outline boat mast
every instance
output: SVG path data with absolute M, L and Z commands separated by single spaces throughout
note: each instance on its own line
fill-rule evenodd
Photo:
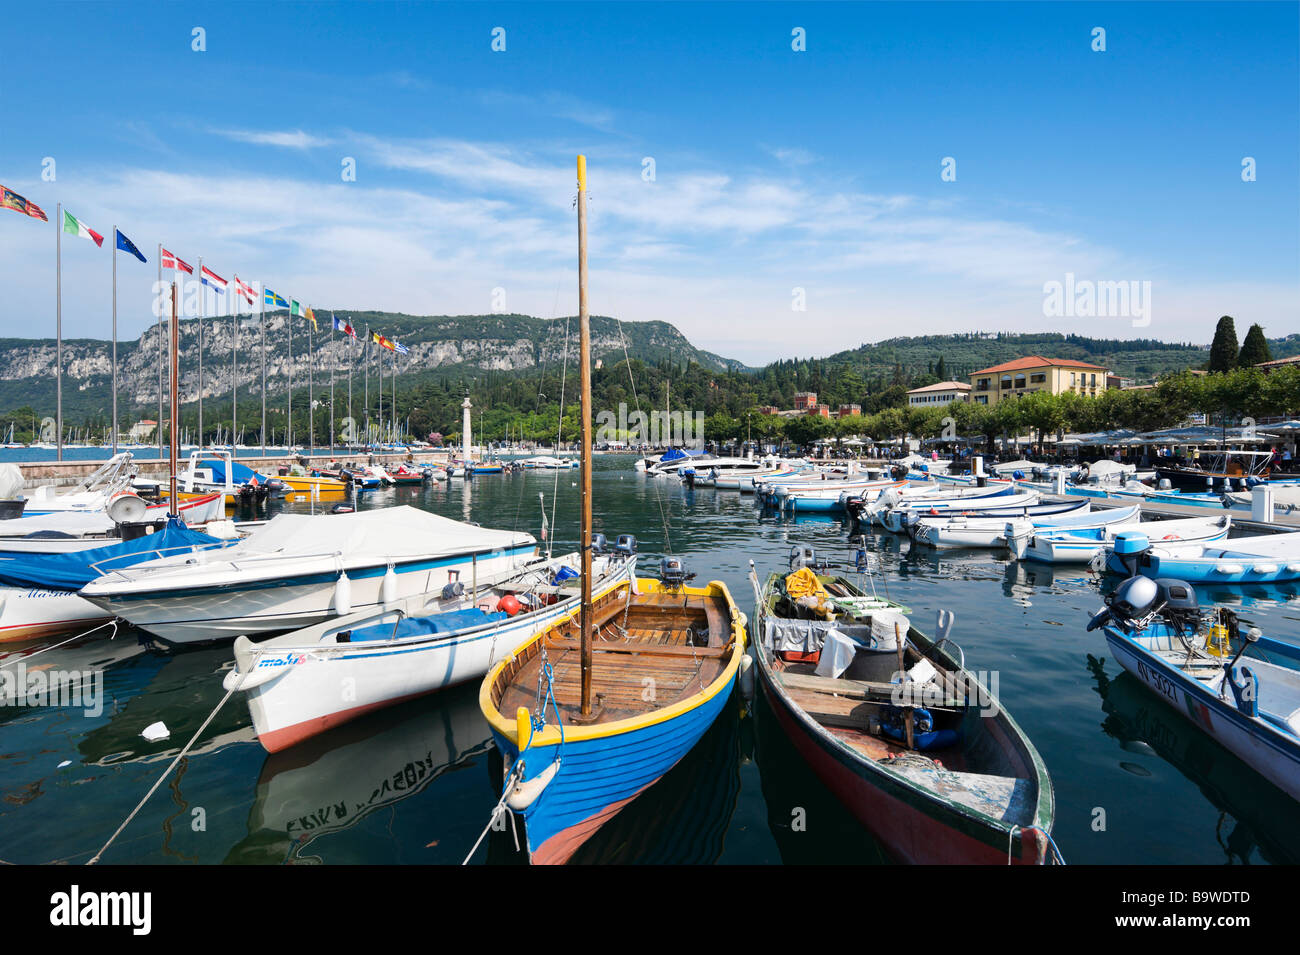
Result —
M 591 394 L 590 333 L 587 294 L 586 177 L 586 157 L 580 154 L 577 158 L 578 193 L 577 198 L 579 253 L 578 259 L 581 390 L 581 600 L 580 624 L 581 644 L 581 715 L 588 718 L 591 714 L 592 674 L 592 610 L 591 603 L 592 543 Z
M 177 483 L 179 422 L 178 417 L 179 402 L 178 397 L 178 366 L 179 332 L 177 309 L 177 285 L 173 281 L 171 291 L 171 312 L 170 333 L 171 339 L 170 362 L 170 421 L 169 432 L 170 514 L 174 519 L 178 514 L 178 488 Z

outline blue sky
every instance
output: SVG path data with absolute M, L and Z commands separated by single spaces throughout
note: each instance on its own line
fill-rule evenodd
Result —
M 1219 314 L 1262 323 L 1271 336 L 1300 330 L 1300 20 L 1296 3 L 965 3 L 891 4 L 578 4 L 42 5 L 8 13 L 13 36 L 0 67 L 6 134 L 0 141 L 0 182 L 53 211 L 57 201 L 105 235 L 115 223 L 151 258 L 148 266 L 119 259 L 119 317 L 125 338 L 147 325 L 156 245 L 326 308 L 379 308 L 418 313 L 482 313 L 496 305 L 549 318 L 576 310 L 573 154 L 590 159 L 592 311 L 633 320 L 668 319 L 702 347 L 753 362 L 825 353 L 906 333 L 1043 329 L 1207 342 Z M 53 333 L 54 228 L 0 213 L 0 335 Z M 1044 285 L 1069 273 L 1082 280 L 1151 282 L 1150 325 L 1115 317 L 1065 319 L 1044 315 Z M 109 306 L 109 252 L 67 237 L 64 246 L 65 333 L 106 336 Z M 1255 158 L 1257 181 L 1241 181 L 1242 157 Z M 940 181 L 942 158 L 956 159 L 956 181 Z M 343 157 L 356 159 L 356 182 L 341 181 Z M 807 51 L 791 50 L 792 28 L 805 28 Z M 55 158 L 57 181 L 41 180 L 43 158 Z M 506 52 L 490 49 L 496 26 L 506 28 Z M 193 27 L 206 30 L 206 51 L 191 50 Z M 1094 27 L 1106 29 L 1106 52 L 1092 50 Z M 654 157 L 655 180 L 642 179 L 644 157 Z M 799 288 L 807 310 L 792 309 Z

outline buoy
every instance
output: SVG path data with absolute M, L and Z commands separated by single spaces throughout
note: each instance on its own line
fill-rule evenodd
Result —
M 333 605 L 335 613 L 340 616 L 345 616 L 352 612 L 351 582 L 345 572 L 341 571 L 334 588 Z
M 752 702 L 754 691 L 753 658 L 748 654 L 744 654 L 740 662 L 739 673 L 740 686 L 743 697 L 748 702 Z
M 389 564 L 382 580 L 380 591 L 380 602 L 387 608 L 398 599 L 398 581 L 393 565 Z
M 522 606 L 517 598 L 512 594 L 505 594 L 498 602 L 496 606 L 497 611 L 504 612 L 509 616 L 513 616 L 521 610 Z

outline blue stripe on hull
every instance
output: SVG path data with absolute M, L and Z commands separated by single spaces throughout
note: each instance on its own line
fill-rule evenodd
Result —
M 694 746 L 714 722 L 730 696 L 735 676 L 713 698 L 671 720 L 616 736 L 530 748 L 525 752 L 526 779 L 542 773 L 553 763 L 557 749 L 563 752 L 559 771 L 535 802 L 524 811 L 530 850 L 535 850 L 552 837 L 639 793 L 666 773 Z M 516 755 L 515 742 L 494 734 L 497 747 L 510 758 Z

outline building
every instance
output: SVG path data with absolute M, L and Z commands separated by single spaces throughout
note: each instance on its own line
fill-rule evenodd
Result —
M 826 418 L 830 418 L 831 416 L 829 405 L 825 404 L 817 404 L 806 413 L 816 415 Z
M 1089 397 L 1095 397 L 1106 391 L 1108 370 L 1098 365 L 1076 360 L 1050 359 L 1036 354 L 973 372 L 970 376 L 971 389 L 970 400 L 977 403 L 990 405 L 1009 397 L 1019 397 L 1035 391 L 1047 391 L 1053 395 L 1069 391 Z
M 840 404 L 837 409 L 836 417 L 843 417 L 861 414 L 861 405 L 856 403 L 850 403 L 846 404 Z
M 1277 368 L 1300 365 L 1300 355 L 1277 359 L 1260 363 L 1254 366 L 1267 373 Z
M 794 410 L 806 412 L 810 412 L 815 410 L 817 406 L 817 393 L 813 392 L 800 392 L 795 395 L 794 400 Z
M 761 406 L 756 409 L 759 414 L 770 415 L 774 415 L 778 414 L 780 409 L 774 406 L 769 405 L 767 406 Z
M 972 387 L 968 382 L 946 381 L 911 389 L 907 393 L 908 406 L 914 406 L 931 407 L 945 405 L 953 401 L 967 401 Z
M 157 422 L 150 419 L 143 419 L 136 422 L 131 428 L 129 432 L 129 440 L 138 442 L 145 440 L 151 437 L 157 427 Z

